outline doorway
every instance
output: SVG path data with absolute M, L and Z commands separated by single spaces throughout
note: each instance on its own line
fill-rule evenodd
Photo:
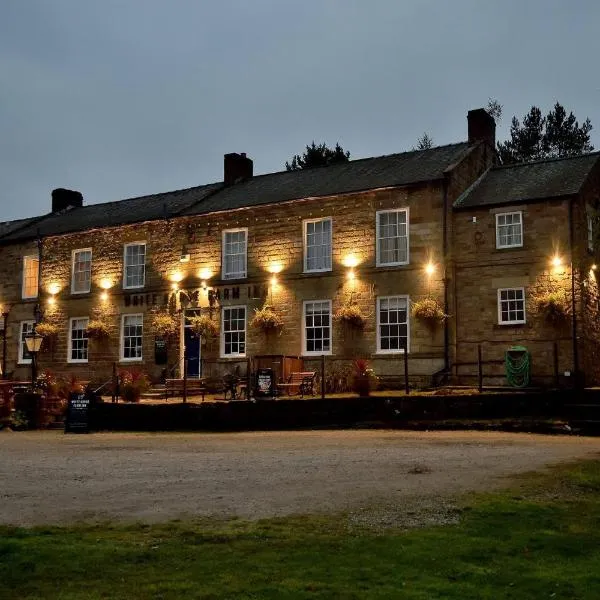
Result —
M 184 315 L 183 340 L 183 345 L 188 362 L 187 371 L 188 378 L 199 378 L 201 375 L 201 336 L 197 335 L 191 328 L 190 319 L 196 316 L 200 316 L 200 309 L 191 309 L 185 311 Z

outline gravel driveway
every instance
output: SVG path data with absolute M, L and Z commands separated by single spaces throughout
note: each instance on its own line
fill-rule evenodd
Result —
M 104 520 L 108 519 L 153 521 L 202 516 L 257 518 L 290 514 L 350 510 L 354 515 L 375 506 L 393 506 L 405 512 L 413 506 L 434 507 L 463 492 L 499 486 L 506 482 L 506 476 L 577 458 L 600 457 L 600 438 L 550 437 L 519 434 L 467 432 L 339 431 L 304 431 L 219 434 L 162 434 L 106 433 L 67 436 L 59 432 L 0 433 L 0 523 L 24 525 Z

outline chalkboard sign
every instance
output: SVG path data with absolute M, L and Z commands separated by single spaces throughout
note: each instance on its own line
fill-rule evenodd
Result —
M 85 433 L 89 432 L 89 419 L 90 397 L 83 393 L 71 393 L 68 402 L 65 424 L 65 433 L 71 432 L 78 433 Z
M 255 396 L 274 396 L 274 374 L 273 369 L 267 368 L 257 369 L 256 376 Z
M 154 350 L 155 360 L 155 365 L 164 365 L 168 363 L 167 356 L 167 344 L 165 340 L 159 338 L 155 338 Z

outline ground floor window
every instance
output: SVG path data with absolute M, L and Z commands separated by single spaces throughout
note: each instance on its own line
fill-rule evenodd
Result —
M 27 349 L 26 340 L 25 342 L 26 337 L 32 333 L 35 321 L 22 321 L 20 324 L 19 347 L 18 362 L 21 364 L 30 364 L 32 357 Z
M 143 323 L 143 315 L 139 314 L 123 315 L 122 320 L 121 345 L 121 360 L 138 360 L 142 359 Z
M 409 302 L 408 296 L 390 296 L 377 298 L 377 351 L 383 353 L 392 353 L 403 352 L 405 348 L 408 352 L 409 344 L 408 306 Z
M 509 288 L 498 290 L 498 320 L 499 324 L 524 324 L 526 321 L 525 306 L 525 293 L 524 288 Z
M 332 345 L 331 326 L 332 309 L 330 300 L 322 300 L 318 301 L 308 301 L 304 302 L 303 321 L 303 354 L 331 354 Z
M 222 355 L 226 357 L 235 356 L 245 356 L 246 348 L 246 306 L 223 307 L 222 316 L 221 341 Z
M 88 362 L 88 342 L 87 327 L 89 319 L 85 316 L 80 318 L 70 318 L 68 361 L 71 362 Z

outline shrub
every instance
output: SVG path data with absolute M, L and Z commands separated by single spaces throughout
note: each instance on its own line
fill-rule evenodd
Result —
M 215 338 L 218 334 L 218 326 L 216 322 L 207 315 L 201 315 L 197 316 L 193 316 L 189 318 L 189 323 L 192 330 L 195 334 L 204 338 Z
M 549 322 L 555 324 L 560 324 L 567 318 L 570 313 L 570 303 L 564 292 L 546 292 L 533 297 L 534 312 L 545 318 Z
M 354 303 L 350 304 L 345 304 L 335 313 L 334 318 L 340 322 L 356 328 L 363 328 L 366 320 L 360 308 L 357 304 Z
M 439 303 L 435 298 L 428 297 L 421 300 L 415 301 L 412 305 L 411 311 L 413 316 L 418 319 L 433 327 L 442 323 L 448 317 Z
M 153 314 L 152 323 L 152 327 L 156 335 L 166 339 L 177 335 L 179 328 L 179 324 L 177 320 L 173 315 L 163 312 Z
M 120 394 L 124 401 L 129 402 L 138 402 L 141 396 L 141 394 L 149 389 L 149 384 L 148 377 L 140 371 L 136 370 L 131 370 L 129 371 L 122 371 L 119 373 L 120 385 Z
M 255 313 L 251 321 L 251 326 L 267 332 L 283 327 L 284 322 L 281 316 L 276 312 L 272 306 L 266 304 L 260 309 L 255 309 Z
M 104 339 L 109 337 L 109 327 L 107 323 L 99 319 L 94 319 L 89 321 L 87 326 L 86 331 L 88 338 L 95 339 Z

